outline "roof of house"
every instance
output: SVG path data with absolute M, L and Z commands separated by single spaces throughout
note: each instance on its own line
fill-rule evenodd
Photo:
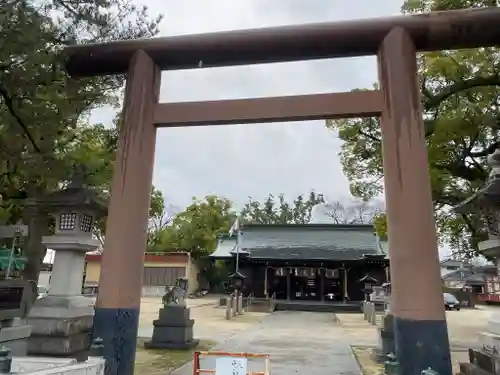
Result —
M 383 255 L 372 225 L 346 224 L 274 224 L 270 225 L 262 224 L 247 224 L 241 228 L 240 237 L 240 250 L 249 252 L 249 258 L 256 259 L 283 260 L 287 259 L 300 260 L 351 260 L 362 259 L 367 255 Z M 211 257 L 231 257 L 237 243 L 236 237 L 228 240 L 221 239 L 217 248 Z
M 465 267 L 472 266 L 470 263 L 454 259 L 446 259 L 440 262 L 441 267 L 442 266 L 447 267 L 445 266 L 454 267 L 458 267 L 463 266 Z
M 464 270 L 457 270 L 448 273 L 441 277 L 445 281 L 462 281 L 467 284 L 474 285 L 480 285 L 485 283 L 485 273 L 475 272 L 469 268 Z

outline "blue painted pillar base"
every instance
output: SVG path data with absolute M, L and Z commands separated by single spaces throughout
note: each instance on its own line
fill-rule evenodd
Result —
M 399 365 L 400 373 L 406 375 L 420 375 L 422 371 L 430 368 L 441 375 L 452 375 L 451 359 L 449 342 L 446 321 L 442 320 L 437 321 L 433 320 L 412 320 L 395 317 L 394 322 L 396 354 Z
M 103 356 L 106 361 L 105 375 L 134 375 L 134 367 L 139 317 L 139 309 L 127 308 L 95 308 L 94 329 L 93 335 L 94 339 L 98 337 L 102 338 L 103 350 Z

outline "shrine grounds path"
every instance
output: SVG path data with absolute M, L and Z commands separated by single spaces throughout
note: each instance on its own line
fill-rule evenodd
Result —
M 218 297 L 208 296 L 202 299 L 186 300 L 191 310 L 191 318 L 195 319 L 195 337 L 218 343 L 210 350 L 259 352 L 271 354 L 271 371 L 272 375 L 305 374 L 323 375 L 348 374 L 362 374 L 352 353 L 351 345 L 359 356 L 359 350 L 369 352 L 378 345 L 377 327 L 364 321 L 362 314 L 338 314 L 295 312 L 276 312 L 271 315 L 264 313 L 247 313 L 229 321 L 224 319 L 224 309 L 216 308 Z M 492 313 L 500 311 L 500 307 L 488 306 L 481 306 L 475 309 L 463 309 L 459 312 L 453 311 L 446 312 L 454 368 L 458 369 L 458 362 L 466 362 L 468 359 L 467 348 L 479 346 L 478 333 L 487 330 L 487 323 Z M 151 337 L 153 329 L 152 322 L 158 315 L 158 311 L 161 306 L 161 298 L 142 298 L 139 333 L 139 337 Z M 192 375 L 192 368 L 190 363 L 174 372 L 174 375 Z M 202 368 L 214 369 L 214 359 L 202 361 Z M 258 362 L 250 366 L 251 371 L 263 371 L 263 362 Z
M 271 314 L 260 314 L 260 320 L 247 329 L 236 333 L 230 337 L 222 340 L 213 337 L 219 344 L 211 351 L 263 353 L 270 354 L 270 370 L 273 375 L 305 375 L 309 374 L 320 375 L 361 375 L 360 369 L 347 340 L 343 338 L 342 329 L 337 323 L 334 314 L 284 311 Z M 261 359 L 249 360 L 248 371 L 264 371 L 264 363 Z M 176 375 L 192 375 L 192 364 L 189 363 L 172 373 Z M 201 369 L 215 369 L 215 358 L 202 358 Z M 245 319 L 245 316 L 234 319 L 236 321 L 241 318 Z

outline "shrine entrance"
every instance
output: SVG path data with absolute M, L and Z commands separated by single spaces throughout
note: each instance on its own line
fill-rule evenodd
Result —
M 432 14 L 260 29 L 97 44 L 71 46 L 64 51 L 69 74 L 78 77 L 112 74 L 128 74 L 119 145 L 113 180 L 95 321 L 95 334 L 104 339 L 104 353 L 107 363 L 106 375 L 133 375 L 144 257 L 153 169 L 156 129 L 162 127 L 214 125 L 381 116 L 381 122 L 392 288 L 391 306 L 395 324 L 396 353 L 402 374 L 415 375 L 430 367 L 442 375 L 452 375 L 447 329 L 443 305 L 433 209 L 417 73 L 416 52 L 495 46 L 500 43 L 500 7 L 442 12 Z M 378 55 L 380 89 L 344 93 L 184 103 L 158 103 L 161 71 L 168 70 L 360 56 Z

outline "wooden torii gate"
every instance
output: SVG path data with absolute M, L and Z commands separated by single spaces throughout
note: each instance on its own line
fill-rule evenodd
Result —
M 106 373 L 114 375 L 132 375 L 135 350 L 153 166 L 156 132 L 157 127 L 211 125 L 381 116 L 386 202 L 387 206 L 392 288 L 392 311 L 394 315 L 397 355 L 403 375 L 416 375 L 429 366 L 443 375 L 452 375 L 449 347 L 441 286 L 435 226 L 421 109 L 416 60 L 416 52 L 494 46 L 500 45 L 500 9 L 494 7 L 386 18 L 268 28 L 74 46 L 65 49 L 69 75 L 80 77 L 110 74 L 128 74 L 120 140 L 114 173 L 95 322 L 95 334 L 103 338 L 105 357 L 108 363 Z M 378 55 L 380 90 L 344 93 L 182 103 L 158 103 L 161 70 L 168 70 L 265 63 L 358 56 Z

